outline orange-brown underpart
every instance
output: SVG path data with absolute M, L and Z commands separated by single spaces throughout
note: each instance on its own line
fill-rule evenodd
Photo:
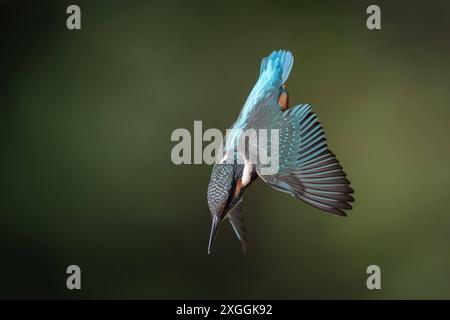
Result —
M 236 184 L 235 192 L 234 194 L 236 198 L 239 194 L 243 186 L 242 181 L 242 179 L 239 179 Z
M 281 111 L 286 111 L 289 107 L 289 96 L 287 90 L 285 90 L 285 85 L 283 85 L 283 87 L 278 99 L 278 103 L 281 108 Z

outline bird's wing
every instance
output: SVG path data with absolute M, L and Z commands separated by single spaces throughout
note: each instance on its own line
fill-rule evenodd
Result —
M 242 202 L 241 202 L 228 214 L 229 221 L 238 239 L 241 242 L 244 253 L 246 252 L 247 236 L 247 230 L 246 228 L 245 221 L 242 208 Z
M 333 153 L 328 149 L 324 131 L 315 114 L 311 112 L 311 105 L 303 104 L 282 112 L 276 105 L 268 106 L 259 112 L 252 124 L 254 129 L 278 129 L 279 135 L 279 146 L 278 150 L 279 168 L 275 174 L 265 175 L 263 169 L 264 165 L 257 163 L 256 170 L 263 180 L 276 189 L 294 195 L 309 204 L 322 210 L 340 215 L 346 215 L 344 211 L 352 208 L 349 203 L 355 201 L 351 195 L 353 191 L 340 164 Z M 271 150 L 272 144 L 271 139 L 267 139 L 267 150 Z

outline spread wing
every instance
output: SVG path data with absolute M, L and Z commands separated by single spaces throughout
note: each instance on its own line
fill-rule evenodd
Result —
M 346 215 L 344 211 L 352 208 L 350 202 L 355 201 L 351 195 L 353 191 L 341 165 L 333 153 L 328 148 L 324 131 L 315 114 L 311 112 L 311 106 L 304 103 L 282 113 L 277 105 L 268 106 L 260 111 L 252 123 L 254 129 L 278 129 L 279 135 L 279 147 L 277 153 L 279 157 L 279 169 L 277 173 L 268 175 L 264 174 L 262 163 L 256 164 L 256 170 L 263 180 L 276 189 L 285 192 L 289 193 L 311 205 L 322 210 L 340 215 Z M 268 138 L 266 147 L 269 151 L 273 142 Z
M 300 105 L 282 112 L 278 103 L 280 90 L 288 77 L 293 65 L 293 55 L 288 51 L 279 50 L 273 52 L 261 62 L 259 79 L 249 96 L 234 127 L 244 129 L 268 129 L 268 136 L 265 142 L 259 140 L 256 145 L 254 140 L 249 142 L 251 146 L 250 151 L 253 155 L 251 159 L 259 158 L 260 154 L 255 156 L 254 151 L 261 149 L 270 151 L 275 150 L 271 157 L 278 155 L 279 163 L 279 170 L 273 174 L 267 174 L 267 166 L 263 165 L 261 161 L 257 161 L 256 170 L 263 180 L 278 190 L 289 193 L 319 209 L 340 215 L 345 215 L 344 210 L 352 209 L 350 202 L 355 201 L 351 195 L 353 191 L 340 164 L 333 153 L 328 149 L 324 132 L 316 116 L 309 105 Z M 273 145 L 270 137 L 271 133 L 270 129 L 278 129 L 279 139 L 278 150 L 272 149 Z M 232 139 L 237 139 L 234 135 Z

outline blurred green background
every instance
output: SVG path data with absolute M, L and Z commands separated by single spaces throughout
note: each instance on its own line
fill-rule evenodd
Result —
M 382 31 L 369 31 L 365 26 L 368 1 L 347 1 L 340 4 L 293 1 L 218 1 L 126 1 L 0 1 L 0 105 L 1 109 L 0 298 L 256 298 L 294 299 L 303 298 L 450 298 L 450 196 L 450 151 L 448 147 L 450 106 L 450 36 L 450 2 L 377 1 L 382 13 Z M 312 104 L 326 130 L 329 144 L 344 166 L 356 192 L 354 209 L 346 219 L 323 213 L 258 181 L 246 192 L 244 205 L 249 229 L 248 253 L 244 255 L 228 224 L 222 225 L 212 255 L 207 255 L 210 218 L 205 197 L 211 165 L 172 165 L 170 135 L 175 128 L 193 129 L 193 120 L 203 120 L 203 127 L 225 129 L 231 126 L 257 77 L 261 57 L 278 48 L 290 49 L 296 58 L 289 82 L 291 102 Z M 366 287 L 366 268 L 373 263 L 382 267 L 382 291 L 369 291 Z M 82 12 L 82 31 L 66 30 L 66 6 L 78 3 Z M 66 266 L 76 264 L 82 268 L 82 291 L 66 290 Z

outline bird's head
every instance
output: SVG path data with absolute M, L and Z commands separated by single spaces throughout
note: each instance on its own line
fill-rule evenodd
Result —
M 239 182 L 242 175 L 243 165 L 239 164 L 232 164 L 224 163 L 222 164 L 215 164 L 212 171 L 207 193 L 208 206 L 212 217 L 212 223 L 209 243 L 208 248 L 208 254 L 210 252 L 220 223 L 227 215 L 241 200 L 242 192 L 239 187 Z

